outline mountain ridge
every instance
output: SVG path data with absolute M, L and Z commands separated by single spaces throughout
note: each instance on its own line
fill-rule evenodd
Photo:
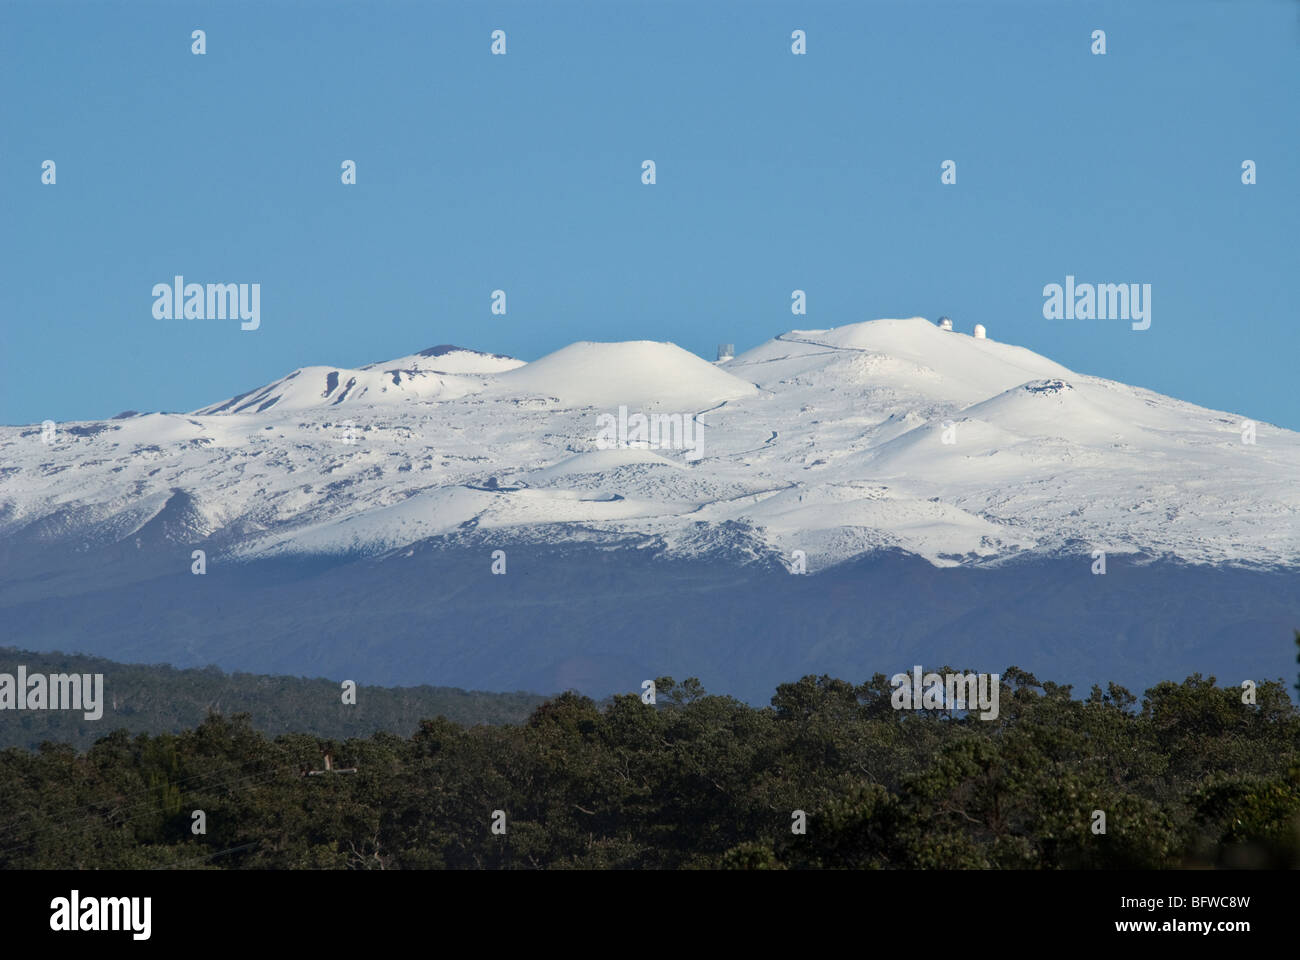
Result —
M 674 345 L 648 341 L 573 343 L 531 363 L 447 344 L 357 368 L 310 366 L 189 414 L 151 414 L 62 425 L 49 445 L 38 428 L 0 428 L 0 538 L 22 543 L 129 541 L 145 530 L 235 559 L 292 554 L 379 554 L 468 527 L 578 541 L 587 532 L 660 538 L 671 555 L 698 556 L 703 542 L 728 553 L 783 559 L 802 551 L 812 574 L 879 549 L 903 549 L 937 566 L 998 563 L 1020 555 L 1071 556 L 1083 546 L 1116 554 L 1166 556 L 1186 562 L 1284 568 L 1300 567 L 1300 434 L 1257 422 L 1255 444 L 1244 443 L 1242 418 L 1071 370 L 1022 347 L 945 330 L 917 316 L 782 333 L 731 359 L 712 364 Z M 697 451 L 631 437 L 603 450 L 602 418 L 629 417 L 647 418 L 702 425 Z M 155 521 L 179 490 L 186 497 L 186 521 Z

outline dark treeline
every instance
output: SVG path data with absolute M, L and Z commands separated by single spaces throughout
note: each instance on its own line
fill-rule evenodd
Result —
M 158 735 L 113 733 L 82 754 L 66 744 L 0 752 L 0 866 L 11 868 L 956 868 L 1166 868 L 1192 866 L 1300 867 L 1300 716 L 1281 681 L 1260 683 L 1254 704 L 1243 704 L 1241 691 L 1195 676 L 1149 689 L 1141 701 L 1116 685 L 1073 700 L 1069 690 L 1011 667 L 1002 678 L 1000 714 L 995 721 L 937 711 L 895 711 L 884 675 L 859 686 L 822 676 L 780 686 L 766 709 L 704 692 L 696 681 L 659 680 L 655 706 L 627 694 L 601 704 L 571 693 L 541 705 L 523 725 L 465 727 L 444 718 L 425 721 L 409 739 L 385 732 L 339 742 L 297 733 L 268 738 L 242 717 L 211 716 L 192 731 Z M 792 832 L 794 811 L 806 812 L 806 834 Z M 505 811 L 505 835 L 491 832 L 496 810 Z M 203 811 L 206 834 L 192 833 L 195 810 Z M 1094 833 L 1095 810 L 1105 814 L 1105 834 Z M 337 772 L 303 775 L 322 768 L 327 753 Z
M 60 674 L 104 674 L 105 715 L 100 720 L 86 720 L 83 712 L 64 710 L 0 712 L 0 748 L 14 746 L 34 749 L 47 739 L 86 749 L 105 734 L 105 730 L 120 727 L 132 733 L 178 732 L 198 725 L 211 713 L 247 713 L 254 729 L 270 734 L 309 730 L 325 737 L 357 736 L 379 731 L 409 734 L 418 728 L 421 718 L 441 715 L 462 724 L 523 722 L 546 697 L 528 693 L 491 693 L 448 687 L 360 687 L 355 705 L 343 704 L 337 680 L 225 672 L 214 666 L 180 669 L 165 665 L 126 664 L 87 655 L 29 651 L 0 647 L 0 672 L 14 673 L 20 663 L 31 673 Z

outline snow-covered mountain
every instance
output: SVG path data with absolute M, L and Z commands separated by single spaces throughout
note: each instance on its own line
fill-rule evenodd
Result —
M 40 427 L 0 427 L 0 538 L 19 543 L 85 545 L 128 541 L 149 529 L 180 543 L 209 544 L 229 558 L 384 553 L 472 529 L 532 543 L 560 544 L 603 536 L 648 538 L 672 556 L 788 557 L 802 549 L 812 573 L 885 548 L 913 554 L 936 566 L 997 564 L 1012 558 L 1137 554 L 1203 564 L 1286 568 L 1300 564 L 1300 434 L 1260 422 L 1253 443 L 1243 442 L 1243 415 L 1212 411 L 1131 386 L 1077 373 L 1021 347 L 941 329 L 923 318 L 878 320 L 817 331 L 791 331 L 717 365 L 664 342 L 576 343 L 531 363 L 447 346 L 354 369 L 313 365 L 190 414 L 156 414 L 60 425 L 51 444 Z M 621 415 L 641 415 L 695 419 L 704 429 L 695 451 L 675 445 L 601 444 L 602 425 Z
M 124 660 L 357 679 L 361 683 L 434 683 L 495 690 L 635 691 L 648 676 L 699 676 L 710 689 L 763 702 L 776 684 L 813 672 L 860 680 L 924 663 L 998 672 L 1013 664 L 1062 682 L 1142 685 L 1199 671 L 1236 681 L 1293 673 L 1291 634 L 1300 619 L 1300 435 L 1257 422 L 1253 444 L 1243 442 L 1243 419 L 1073 371 L 1022 348 L 952 332 L 915 317 L 783 334 L 723 363 L 710 363 L 669 343 L 576 343 L 531 363 L 447 346 L 354 369 L 314 366 L 188 414 L 144 414 L 56 427 L 0 428 L 0 622 L 6 642 L 35 649 L 74 650 Z M 1094 575 L 1096 549 L 1107 551 L 1106 576 Z M 202 577 L 191 563 L 200 548 L 208 561 Z M 800 550 L 810 576 L 792 576 Z

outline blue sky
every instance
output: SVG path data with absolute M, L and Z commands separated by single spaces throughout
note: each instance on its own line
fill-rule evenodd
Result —
M 993 338 L 1026 346 L 1079 371 L 1137 384 L 1215 408 L 1300 430 L 1295 285 L 1300 279 L 1300 4 L 1294 0 L 1188 0 L 1184 2 L 753 2 L 297 3 L 0 3 L 0 423 L 108 417 L 122 410 L 191 410 L 311 364 L 359 365 L 446 342 L 533 359 L 576 340 L 666 339 L 710 358 L 719 341 L 744 349 L 788 328 L 823 328 L 877 317 L 950 314 L 961 331 L 983 322 Z M 1089 282 L 1152 284 L 1152 328 L 1135 333 L 1124 320 L 1044 320 L 1042 288 L 1070 274 Z M 261 329 L 218 320 L 154 320 L 151 288 L 179 274 L 194 282 L 260 282 Z M 807 290 L 808 316 L 791 316 L 790 292 Z M 492 30 L 507 31 L 507 56 L 489 55 Z M 808 55 L 792 56 L 790 32 L 807 31 Z M 507 292 L 508 315 L 491 315 L 490 292 Z M 357 186 L 340 184 L 341 161 L 357 162 Z M 940 184 L 940 163 L 957 161 L 957 185 Z M 207 55 L 190 54 L 193 29 L 207 31 Z M 1107 55 L 1090 54 L 1092 30 L 1106 30 Z M 57 185 L 41 185 L 41 161 L 57 162 Z M 1244 159 L 1257 162 L 1258 184 L 1241 185 Z M 642 160 L 657 162 L 657 184 L 641 184 Z

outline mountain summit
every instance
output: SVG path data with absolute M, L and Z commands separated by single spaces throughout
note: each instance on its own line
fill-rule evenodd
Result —
M 157 414 L 59 427 L 56 442 L 42 443 L 40 428 L 0 428 L 0 537 L 24 543 L 127 542 L 142 529 L 201 530 L 228 557 L 383 553 L 471 529 L 556 545 L 597 536 L 649 538 L 670 555 L 787 558 L 802 550 L 811 573 L 887 548 L 913 554 L 936 566 L 983 565 L 1018 557 L 1141 554 L 1204 564 L 1295 568 L 1300 558 L 1300 435 L 1260 422 L 1253 443 L 1243 443 L 1243 419 L 1100 378 L 1078 374 L 1024 348 L 945 330 L 920 317 L 787 332 L 716 365 L 667 342 L 574 343 L 532 363 L 447 345 L 356 369 L 313 365 L 187 415 Z M 161 526 L 154 522 L 181 493 L 194 522 Z M 701 426 L 699 457 L 672 442 L 683 426 Z M 625 430 L 614 449 L 601 442 L 603 427 L 621 415 Z M 668 439 L 636 433 L 636 417 L 668 430 Z

